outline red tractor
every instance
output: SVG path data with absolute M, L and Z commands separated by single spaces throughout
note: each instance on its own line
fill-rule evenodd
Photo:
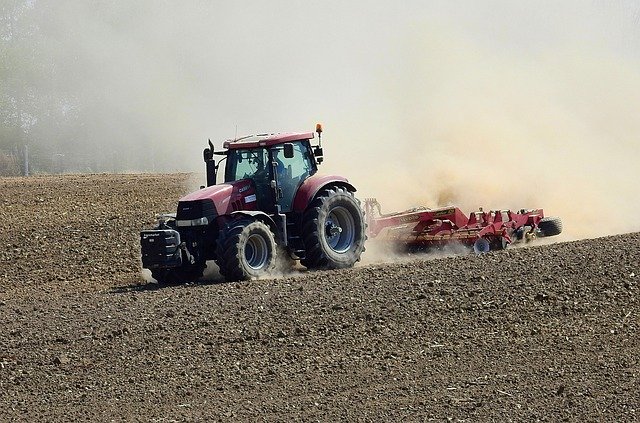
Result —
M 268 275 L 275 269 L 280 257 L 286 262 L 297 259 L 308 269 L 330 269 L 352 267 L 361 257 L 366 237 L 366 224 L 360 203 L 354 196 L 355 188 L 346 178 L 334 175 L 318 175 L 318 166 L 322 161 L 321 126 L 317 124 L 318 144 L 312 146 L 311 141 L 315 136 L 314 132 L 300 133 L 266 134 L 225 141 L 223 151 L 215 151 L 212 142 L 204 151 L 204 160 L 206 164 L 207 186 L 180 199 L 176 214 L 160 216 L 157 229 L 141 231 L 142 263 L 159 283 L 193 280 L 202 276 L 207 260 L 214 260 L 227 281 L 245 280 Z M 221 162 L 225 161 L 224 183 L 216 184 L 216 176 Z M 222 156 L 217 163 L 213 156 Z

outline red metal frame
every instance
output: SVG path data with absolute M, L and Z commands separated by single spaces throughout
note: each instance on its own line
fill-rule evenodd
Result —
M 522 228 L 527 228 L 528 233 L 533 234 L 544 214 L 543 209 L 525 210 L 514 212 L 509 210 L 485 211 L 481 209 L 470 213 L 468 218 L 458 207 L 445 207 L 433 209 L 422 208 L 412 209 L 402 212 L 387 214 L 382 214 L 379 203 L 374 199 L 365 199 L 365 213 L 368 225 L 368 237 L 373 238 L 379 237 L 402 246 L 423 248 L 438 247 L 455 242 L 467 245 L 473 245 L 478 239 L 483 238 L 488 240 L 493 249 L 499 249 L 511 243 L 514 233 Z

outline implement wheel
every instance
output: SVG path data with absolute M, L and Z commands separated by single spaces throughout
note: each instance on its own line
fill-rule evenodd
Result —
M 241 219 L 230 223 L 225 227 L 218 240 L 216 262 L 220 269 L 220 273 L 229 281 L 248 280 L 269 275 L 274 270 L 276 262 L 276 248 L 275 237 L 269 226 L 260 221 L 249 219 Z
M 476 240 L 473 246 L 474 253 L 477 254 L 481 254 L 489 252 L 491 248 L 490 242 L 486 239 L 486 238 L 482 237 Z
M 538 224 L 538 228 L 540 235 L 545 237 L 559 235 L 562 231 L 562 222 L 560 218 L 554 217 L 546 217 L 542 218 Z
M 331 269 L 352 267 L 359 260 L 364 248 L 366 237 L 366 226 L 362 209 L 352 193 L 340 187 L 333 187 L 321 191 L 306 210 L 303 219 L 303 237 L 306 253 L 305 258 L 301 260 L 301 264 L 310 269 Z

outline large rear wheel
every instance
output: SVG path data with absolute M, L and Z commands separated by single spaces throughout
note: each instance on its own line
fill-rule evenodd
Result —
M 305 258 L 300 261 L 305 267 L 313 269 L 318 268 L 330 269 L 351 267 L 358 261 L 365 248 L 364 244 L 366 239 L 366 226 L 363 213 L 358 202 L 352 193 L 340 187 L 332 187 L 324 190 L 315 198 L 306 211 L 303 218 L 303 236 L 305 248 Z
M 275 237 L 268 225 L 260 221 L 249 219 L 242 219 L 229 223 L 222 232 L 218 240 L 216 262 L 220 269 L 220 273 L 229 281 L 248 280 L 268 275 L 274 270 L 276 262 L 276 248 Z

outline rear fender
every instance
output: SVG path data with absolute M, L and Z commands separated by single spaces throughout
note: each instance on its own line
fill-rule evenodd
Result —
M 309 204 L 318 193 L 323 189 L 330 186 L 336 186 L 344 188 L 350 192 L 355 192 L 356 188 L 344 177 L 335 175 L 329 175 L 323 176 L 315 175 L 305 180 L 298 190 L 295 197 L 293 205 L 293 211 L 300 213 L 304 212 Z

